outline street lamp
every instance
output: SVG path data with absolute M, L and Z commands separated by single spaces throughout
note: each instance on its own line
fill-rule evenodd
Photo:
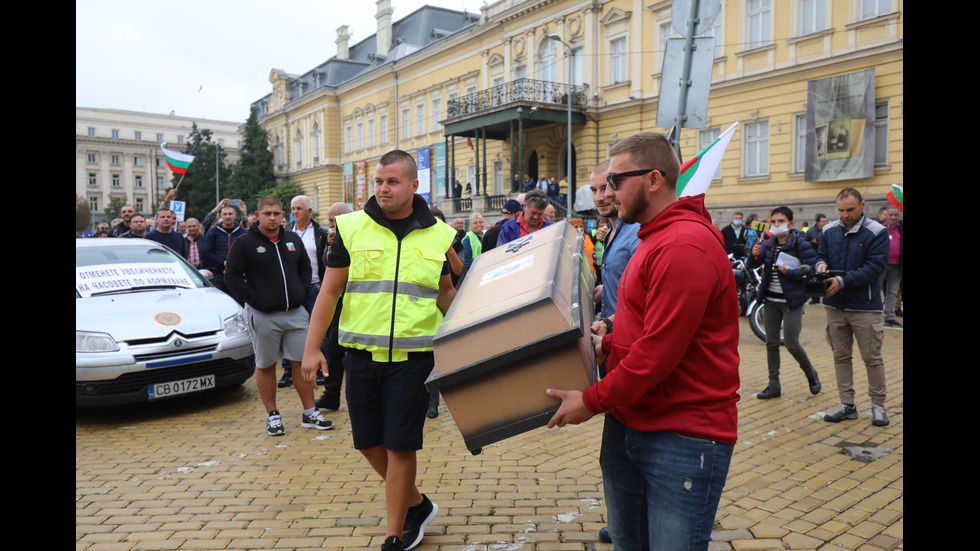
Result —
M 573 192 L 572 169 L 572 140 L 571 136 L 572 130 L 572 74 L 573 70 L 572 47 L 567 43 L 556 33 L 551 33 L 548 38 L 559 42 L 567 48 L 566 55 L 569 61 L 568 68 L 566 97 L 567 95 L 567 137 L 566 166 L 567 194 L 566 198 L 567 204 L 567 213 L 566 218 L 570 219 L 574 217 L 572 201 Z

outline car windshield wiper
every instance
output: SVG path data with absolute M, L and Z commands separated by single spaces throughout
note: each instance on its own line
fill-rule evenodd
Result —
M 121 289 L 117 289 L 99 292 L 90 294 L 91 297 L 118 294 L 123 294 L 133 292 L 140 292 L 164 289 L 190 289 L 191 287 L 182 286 L 169 284 L 170 285 L 154 285 L 138 286 Z

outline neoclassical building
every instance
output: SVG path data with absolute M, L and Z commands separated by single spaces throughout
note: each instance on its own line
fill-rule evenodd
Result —
M 240 123 L 113 109 L 76 107 L 76 196 L 87 198 L 91 209 L 93 227 L 105 219 L 104 210 L 111 197 L 122 197 L 138 211 L 152 214 L 170 188 L 172 173 L 164 161 L 160 146 L 164 142 L 181 151 L 195 121 L 200 129 L 210 129 L 213 133 L 213 139 L 223 147 L 227 154 L 227 163 L 237 162 L 241 145 Z
M 359 206 L 370 194 L 375 162 L 387 151 L 398 147 L 428 160 L 430 169 L 422 174 L 421 187 L 449 212 L 476 210 L 495 212 L 511 192 L 516 177 L 566 176 L 569 153 L 574 187 L 587 185 L 590 172 L 616 142 L 639 131 L 668 132 L 657 120 L 661 89 L 676 81 L 663 82 L 665 50 L 676 38 L 672 0 L 497 0 L 474 14 L 426 6 L 393 22 L 390 0 L 377 0 L 377 33 L 351 45 L 347 25 L 337 28 L 337 55 L 300 75 L 270 70 L 271 93 L 253 103 L 269 133 L 278 177 L 299 181 L 320 210 L 338 199 Z M 740 123 L 706 199 L 717 222 L 736 210 L 765 210 L 783 203 L 792 206 L 801 220 L 817 210 L 832 210 L 834 196 L 842 187 L 858 187 L 872 203 L 881 202 L 892 184 L 903 185 L 903 0 L 721 0 L 716 18 L 698 37 L 713 37 L 709 99 L 696 128 L 683 128 L 678 141 L 684 159 L 696 154 L 735 121 Z M 874 141 L 851 140 L 850 152 L 874 157 L 860 178 L 807 180 L 807 143 L 826 140 L 826 130 L 844 125 L 842 117 L 807 125 L 809 83 L 859 73 L 869 84 L 868 101 L 854 121 L 867 119 L 867 126 L 849 126 L 864 136 L 873 133 Z M 452 180 L 471 187 L 473 201 L 442 201 Z M 822 159 L 819 145 L 810 157 Z

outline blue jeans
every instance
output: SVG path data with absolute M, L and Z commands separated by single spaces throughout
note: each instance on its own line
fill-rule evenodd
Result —
M 667 432 L 648 432 L 631 429 L 606 413 L 600 460 L 603 475 L 610 536 L 617 551 L 683 551 L 706 550 L 710 541 L 711 531 L 731 460 L 734 446 Z

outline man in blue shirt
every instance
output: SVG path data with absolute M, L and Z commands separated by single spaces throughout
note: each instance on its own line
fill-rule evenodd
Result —
M 618 208 L 616 202 L 605 197 L 605 191 L 607 184 L 606 176 L 608 171 L 609 161 L 602 161 L 593 171 L 590 177 L 590 188 L 598 213 L 609 220 L 610 228 L 603 241 L 604 247 L 602 261 L 602 284 L 595 288 L 595 301 L 601 300 L 600 321 L 593 322 L 593 333 L 604 329 L 606 333 L 612 329 L 617 300 L 619 283 L 627 265 L 640 241 L 637 235 L 640 225 L 636 223 L 626 223 L 618 219 Z M 607 543 L 612 543 L 607 528 L 603 527 L 599 533 L 600 539 Z M 605 377 L 605 366 L 604 361 L 599 367 L 600 375 Z
M 177 254 L 184 256 L 184 236 L 174 230 L 176 215 L 171 209 L 162 208 L 157 212 L 155 229 L 147 233 L 145 238 L 152 240 L 170 247 Z

